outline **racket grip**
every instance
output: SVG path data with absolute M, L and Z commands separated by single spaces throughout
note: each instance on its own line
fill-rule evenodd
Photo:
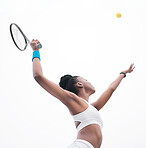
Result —
M 40 44 L 36 46 L 40 49 L 41 47 L 42 49 L 42 44 Z

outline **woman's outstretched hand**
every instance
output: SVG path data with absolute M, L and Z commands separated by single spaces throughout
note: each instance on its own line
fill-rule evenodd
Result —
M 123 72 L 128 73 L 134 72 L 133 71 L 135 67 L 134 64 L 131 64 L 129 68 L 127 70 L 123 70 Z
M 39 50 L 38 45 L 41 43 L 37 40 L 35 40 L 33 39 L 30 44 L 33 50 Z

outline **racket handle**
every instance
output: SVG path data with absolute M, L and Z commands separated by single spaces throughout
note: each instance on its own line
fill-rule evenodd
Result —
M 36 46 L 40 49 L 41 47 L 42 49 L 42 44 L 40 44 Z

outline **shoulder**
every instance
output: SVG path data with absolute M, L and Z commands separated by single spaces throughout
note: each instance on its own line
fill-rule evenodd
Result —
M 72 93 L 73 99 L 72 97 L 72 102 L 71 100 L 67 107 L 69 110 L 72 116 L 73 115 L 77 114 L 83 111 L 88 108 L 88 104 L 83 101 L 80 97 L 75 94 Z

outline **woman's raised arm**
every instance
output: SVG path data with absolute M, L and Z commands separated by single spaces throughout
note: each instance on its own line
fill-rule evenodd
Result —
M 123 70 L 120 74 L 116 79 L 116 80 L 113 81 L 109 86 L 106 91 L 105 90 L 101 96 L 100 96 L 98 100 L 91 104 L 93 105 L 93 106 L 99 110 L 103 107 L 110 98 L 115 90 L 116 90 L 119 85 L 124 77 L 126 77 L 127 72 L 128 73 L 131 73 L 134 69 L 134 67 L 135 69 L 134 64 L 131 64 L 129 68 L 127 70 Z
M 34 53 L 33 57 L 32 61 L 33 59 L 33 76 L 34 78 L 41 87 L 42 87 L 49 93 L 60 100 L 61 102 L 67 106 L 70 106 L 71 103 L 77 96 L 71 92 L 65 90 L 61 88 L 61 87 L 49 80 L 45 77 L 44 77 L 40 61 L 39 52 L 39 48 L 38 50 L 37 44 L 39 44 L 41 43 L 37 40 L 32 40 L 31 45 L 32 48 L 35 53 Z

